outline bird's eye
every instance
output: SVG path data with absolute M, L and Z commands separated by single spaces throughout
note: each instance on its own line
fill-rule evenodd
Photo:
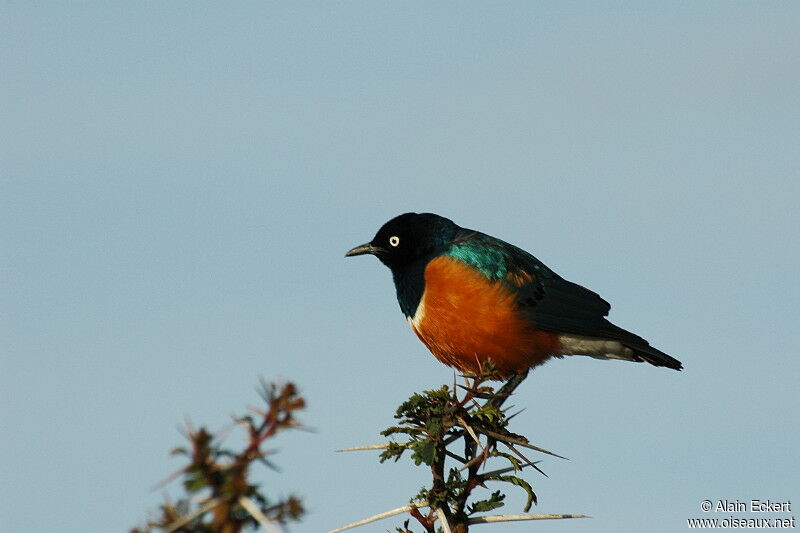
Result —
M 400 240 L 398 236 L 390 236 L 388 240 L 389 244 L 393 247 L 397 247 L 399 244 Z

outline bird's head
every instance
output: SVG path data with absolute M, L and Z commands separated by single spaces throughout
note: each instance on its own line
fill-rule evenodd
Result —
M 449 219 L 430 213 L 405 213 L 394 218 L 384 224 L 370 242 L 353 248 L 346 253 L 346 257 L 367 254 L 374 255 L 382 262 L 393 270 L 402 268 L 427 257 L 432 257 L 445 250 L 453 239 L 460 228 Z

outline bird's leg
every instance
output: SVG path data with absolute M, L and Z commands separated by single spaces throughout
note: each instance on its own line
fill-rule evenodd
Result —
M 530 371 L 526 370 L 520 373 L 515 374 L 505 382 L 503 386 L 498 390 L 487 400 L 485 405 L 490 405 L 500 409 L 502 405 L 511 395 L 514 391 L 524 380 Z M 493 439 L 489 439 L 481 454 L 483 459 L 473 463 L 473 459 L 477 457 L 477 443 L 462 434 L 465 440 L 465 449 L 464 453 L 468 463 L 472 463 L 470 466 L 470 475 L 474 476 L 478 468 L 489 456 L 489 454 L 494 445 Z M 480 376 L 475 376 L 470 391 L 469 387 L 465 396 L 464 403 L 471 394 L 471 391 L 476 391 L 482 381 Z
M 495 397 L 491 398 L 487 403 L 499 408 L 511 395 L 518 386 L 522 383 L 529 373 L 529 369 L 522 372 L 515 374 L 509 379 L 506 382 L 496 393 Z

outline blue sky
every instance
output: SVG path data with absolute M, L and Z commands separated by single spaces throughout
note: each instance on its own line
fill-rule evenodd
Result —
M 151 487 L 181 465 L 166 454 L 183 440 L 177 429 L 186 417 L 216 429 L 256 400 L 258 378 L 296 381 L 310 403 L 303 419 L 316 432 L 281 436 L 274 443 L 282 473 L 258 472 L 271 494 L 303 494 L 310 514 L 292 532 L 319 532 L 405 503 L 427 479 L 409 464 L 380 465 L 371 454 L 335 454 L 337 448 L 378 442 L 397 405 L 413 392 L 452 381 L 453 372 L 436 361 L 410 331 L 397 306 L 389 272 L 373 258 L 343 259 L 344 250 L 369 239 L 384 221 L 404 211 L 433 211 L 526 248 L 563 276 L 597 291 L 612 303 L 611 319 L 685 362 L 685 372 L 586 358 L 556 360 L 535 371 L 518 392 L 516 430 L 571 460 L 544 459 L 549 478 L 528 475 L 539 496 L 538 512 L 591 514 L 591 521 L 536 524 L 543 531 L 672 531 L 684 529 L 703 499 L 798 500 L 798 345 L 800 188 L 800 7 L 793 2 L 591 3 L 402 3 L 4 2 L 0 8 L 2 319 L 0 522 L 4 531 L 123 531 L 141 522 L 163 496 Z M 401 522 L 395 519 L 365 530 L 384 531 Z M 523 500 L 514 495 L 505 509 L 518 512 Z M 519 523 L 502 531 L 530 531 Z

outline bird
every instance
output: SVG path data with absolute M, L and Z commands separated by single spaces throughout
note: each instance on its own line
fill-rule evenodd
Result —
M 461 227 L 448 218 L 431 213 L 404 213 L 384 223 L 371 241 L 346 251 L 345 257 L 372 254 L 391 270 L 399 306 L 414 332 L 439 361 L 467 375 L 479 375 L 490 362 L 501 379 L 523 374 L 553 358 L 575 355 L 649 363 L 654 366 L 680 370 L 684 367 L 680 361 L 650 345 L 647 340 L 606 320 L 611 305 L 593 291 L 563 278 L 531 254 L 516 246 L 481 232 Z

